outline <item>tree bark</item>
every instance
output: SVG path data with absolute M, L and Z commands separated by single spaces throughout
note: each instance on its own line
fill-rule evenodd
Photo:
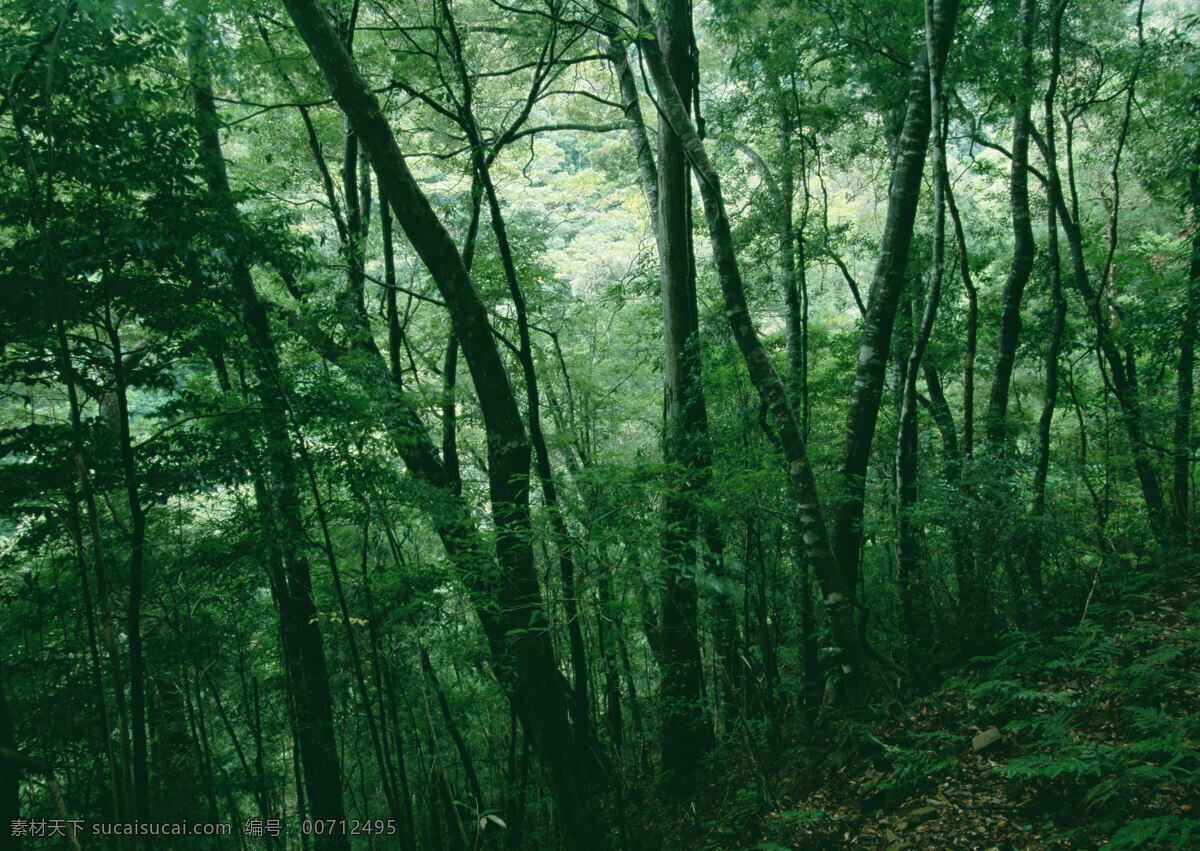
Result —
M 633 144 L 639 168 L 639 177 L 647 203 L 653 232 L 657 235 L 659 231 L 658 169 L 642 116 L 637 82 L 630 66 L 627 48 L 615 23 L 606 20 L 605 25 L 608 40 L 607 54 L 616 74 L 628 131 Z
M 1031 515 L 1033 527 L 1026 558 L 1026 572 L 1040 597 L 1043 592 L 1041 578 L 1042 574 L 1043 538 L 1042 525 L 1045 513 L 1045 494 L 1051 448 L 1051 426 L 1057 402 L 1059 382 L 1059 360 L 1065 325 L 1067 303 L 1062 291 L 1061 262 L 1058 234 L 1058 209 L 1050 204 L 1047 213 L 1047 242 L 1052 310 L 1052 327 L 1044 360 L 1045 384 L 1042 409 L 1037 428 L 1037 457 L 1034 475 Z M 1050 8 L 1051 56 L 1050 76 L 1044 101 L 1047 158 L 1054 161 L 1057 157 L 1054 110 L 1061 63 L 1061 22 L 1068 0 L 1058 0 Z
M 627 126 L 636 156 L 658 250 L 664 333 L 664 373 L 663 460 L 668 469 L 668 495 L 664 498 L 662 552 L 665 563 L 659 622 L 653 646 L 662 674 L 662 765 L 679 780 L 694 771 L 703 752 L 712 746 L 712 732 L 706 718 L 698 616 L 697 572 L 702 561 L 715 577 L 723 572 L 723 543 L 718 521 L 698 506 L 697 495 L 706 492 L 710 483 L 707 413 L 702 382 L 692 229 L 691 177 L 682 144 L 667 118 L 659 114 L 657 162 L 641 118 L 640 100 L 626 50 L 615 24 L 607 23 L 608 56 L 617 75 Z M 688 112 L 696 93 L 696 63 L 690 1 L 670 0 L 657 25 L 657 39 L 675 85 Z M 723 688 L 732 648 L 733 616 L 729 600 L 719 590 L 714 601 L 716 669 Z M 698 535 L 704 545 L 703 558 L 696 548 Z
M 382 194 L 439 288 L 474 382 L 487 434 L 489 492 L 497 534 L 496 565 L 492 565 L 463 522 L 440 530 L 449 552 L 463 574 L 491 647 L 493 669 L 542 757 L 566 848 L 597 849 L 601 843 L 582 761 L 570 729 L 563 684 L 551 643 L 545 609 L 534 568 L 528 498 L 530 446 L 511 385 L 491 332 L 486 311 L 454 243 L 412 175 L 378 103 L 315 0 L 286 0 L 285 6 L 325 76 L 340 107 L 370 157 Z M 428 472 L 441 478 L 445 475 L 439 463 Z
M 907 108 L 892 172 L 887 215 L 879 259 L 871 285 L 855 377 L 847 417 L 840 469 L 841 485 L 834 522 L 834 552 L 848 591 L 853 592 L 858 581 L 866 475 L 882 394 L 895 315 L 904 281 L 908 254 L 912 238 L 930 128 L 930 103 L 928 77 L 931 60 L 939 69 L 945 66 L 959 7 L 959 0 L 937 0 L 933 9 L 934 57 L 923 43 L 912 69 Z
M 297 734 L 308 800 L 313 818 L 344 820 L 341 768 L 333 729 L 332 698 L 308 561 L 301 548 L 306 537 L 300 503 L 300 482 L 287 423 L 287 402 L 280 384 L 280 365 L 266 310 L 255 288 L 244 253 L 234 250 L 230 281 L 255 358 L 256 391 L 262 404 L 269 481 L 265 490 L 266 531 L 278 548 L 279 560 L 268 557 L 268 568 L 279 609 L 283 653 L 295 706 Z M 219 125 L 209 76 L 197 49 L 189 59 L 203 164 L 209 188 L 231 227 L 236 228 L 240 218 L 232 198 L 218 135 Z M 317 849 L 341 849 L 350 847 L 344 835 L 326 834 L 316 840 Z
M 1035 251 L 1029 204 L 1028 179 L 1028 163 L 1033 85 L 1033 60 L 1034 0 L 1021 0 L 1019 9 L 1017 49 L 1020 60 L 1020 74 L 1014 114 L 1010 185 L 1010 206 L 1014 238 L 1012 259 L 1002 295 L 1000 336 L 996 367 L 990 395 L 986 429 L 988 442 L 993 452 L 1004 455 L 1006 435 L 1006 421 L 1009 393 L 1022 324 L 1020 313 L 1023 293 L 1032 271 Z
M 945 186 L 948 182 L 942 109 L 942 64 L 931 63 L 928 77 L 930 97 L 930 126 L 932 131 L 934 216 L 933 258 L 929 284 L 922 319 L 906 362 L 896 445 L 895 485 L 898 519 L 898 579 L 904 628 L 911 646 L 918 641 L 915 602 L 916 575 L 919 565 L 919 526 L 912 517 L 917 495 L 917 378 L 923 356 L 931 335 L 939 304 L 944 270 L 945 238 Z M 926 48 L 929 53 L 934 52 L 937 35 L 932 0 L 926 0 Z
M 1194 532 L 1190 500 L 1191 459 L 1192 454 L 1191 419 L 1194 391 L 1195 354 L 1197 323 L 1200 318 L 1200 144 L 1193 151 L 1192 166 L 1189 178 L 1192 235 L 1190 265 L 1185 289 L 1183 323 L 1180 333 L 1177 386 L 1177 399 L 1174 430 L 1174 448 L 1172 488 L 1172 506 L 1182 535 L 1184 529 Z
M 663 458 L 668 471 L 667 493 L 664 499 L 662 544 L 663 592 L 660 611 L 662 732 L 662 768 L 680 778 L 692 774 L 713 742 L 703 703 L 703 676 L 698 628 L 697 549 L 699 514 L 697 498 L 707 477 L 707 414 L 700 373 L 699 336 L 692 243 L 691 178 L 682 144 L 667 118 L 660 115 L 658 138 L 658 211 L 656 231 L 663 312 L 664 362 Z M 659 46 L 685 109 L 694 97 L 694 62 L 690 0 L 666 0 L 657 27 Z
M 747 307 L 729 221 L 719 183 L 719 177 L 694 126 L 655 41 L 644 37 L 638 40 L 659 93 L 660 105 L 676 134 L 680 137 L 699 184 L 715 263 L 730 326 L 753 383 L 771 415 L 787 464 L 788 481 L 797 502 L 797 521 L 814 570 L 819 580 L 837 651 L 837 662 L 852 700 L 863 684 L 865 655 L 855 624 L 853 603 L 829 542 L 817 487 L 808 458 L 806 445 L 783 383 L 761 343 Z

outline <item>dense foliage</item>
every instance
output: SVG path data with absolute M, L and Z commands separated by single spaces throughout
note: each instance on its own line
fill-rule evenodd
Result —
M 1187 845 L 1198 833 L 1197 672 L 1194 376 L 1200 282 L 1200 21 L 1182 2 L 730 0 L 614 4 L 554 0 L 0 1 L 0 833 L 12 847 L 529 848 L 804 847 L 853 841 L 944 841 L 931 824 L 991 796 L 1022 814 L 980 829 L 980 842 Z M 186 823 L 180 836 L 121 835 L 121 826 Z

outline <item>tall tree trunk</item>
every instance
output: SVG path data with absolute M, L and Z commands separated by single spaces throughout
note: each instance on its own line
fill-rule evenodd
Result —
M 129 417 L 126 367 L 119 332 L 106 305 L 105 324 L 111 346 L 122 473 L 125 480 L 130 523 L 129 532 L 130 559 L 129 568 L 129 593 L 126 609 L 126 621 L 129 645 L 130 722 L 132 741 L 134 803 L 133 816 L 146 819 L 149 812 L 149 771 L 146 723 L 146 678 L 141 621 L 141 613 L 144 590 L 144 571 L 146 535 L 146 516 L 141 499 Z
M 1183 323 L 1180 333 L 1177 386 L 1177 401 L 1175 419 L 1172 497 L 1173 507 L 1182 534 L 1184 529 L 1194 530 L 1190 501 L 1191 458 L 1192 454 L 1191 419 L 1193 401 L 1196 335 L 1197 323 L 1200 318 L 1200 144 L 1193 151 L 1192 166 L 1189 178 L 1189 195 L 1191 207 L 1192 231 L 1191 255 L 1185 291 Z
M 806 445 L 783 383 L 760 340 L 747 307 L 729 221 L 719 183 L 719 177 L 690 118 L 656 42 L 644 36 L 638 40 L 660 96 L 660 104 L 675 133 L 680 137 L 700 187 L 714 260 L 731 329 L 753 383 L 770 414 L 787 462 L 788 481 L 797 503 L 797 521 L 813 567 L 820 582 L 834 642 L 838 648 L 836 661 L 841 667 L 845 683 L 853 697 L 863 683 L 865 654 L 856 628 L 853 603 L 829 542 L 816 482 L 807 456 Z
M 302 439 L 299 444 L 300 459 L 306 471 L 322 535 L 335 596 L 337 600 L 350 657 L 350 664 L 363 713 L 366 717 L 368 731 L 380 776 L 380 781 L 392 818 L 400 818 L 399 802 L 391 780 L 383 735 L 384 724 L 377 724 L 370 693 L 367 687 L 364 659 L 355 636 L 355 629 L 330 531 L 330 526 L 324 502 L 321 497 L 314 466 Z M 362 573 L 366 574 L 367 546 L 367 537 L 365 529 L 362 551 Z
M 607 571 L 602 571 L 598 581 L 596 622 L 604 669 L 605 721 L 614 760 L 620 771 L 624 770 L 623 751 L 623 717 L 620 686 L 617 639 L 615 635 L 620 614 L 613 596 L 611 577 Z M 623 783 L 619 782 L 614 785 L 618 794 L 622 794 Z
M 447 22 L 455 64 L 464 94 L 457 118 L 467 132 L 473 151 L 473 185 L 482 189 L 516 315 L 518 328 L 518 354 L 526 389 L 528 427 L 544 502 L 550 518 L 558 561 L 573 675 L 573 685 L 570 696 L 572 726 L 580 752 L 587 759 L 586 768 L 595 782 L 600 783 L 604 773 L 591 721 L 587 658 L 578 609 L 578 582 L 569 533 L 561 509 L 541 420 L 541 405 L 526 302 L 517 274 L 515 260 L 498 194 L 492 179 L 489 160 L 485 153 L 485 144 L 473 111 L 473 82 L 467 67 L 459 32 L 450 4 L 443 0 L 442 7 Z
M 1032 272 L 1035 250 L 1029 203 L 1028 180 L 1028 163 L 1033 87 L 1033 58 L 1034 0 L 1020 0 L 1017 47 L 1020 60 L 1020 76 L 1015 100 L 1010 187 L 1010 208 L 1014 238 L 1012 259 L 1002 295 L 1000 335 L 996 366 L 989 401 L 986 428 L 987 439 L 993 452 L 1004 455 L 1005 449 L 1007 407 L 1022 323 L 1020 313 L 1024 289 Z
M 915 508 L 917 492 L 917 412 L 916 385 L 922 359 L 931 335 L 939 304 L 944 270 L 945 240 L 945 187 L 948 182 L 942 109 L 942 64 L 934 62 L 929 70 L 930 126 L 932 131 L 934 216 L 933 261 L 923 315 L 906 362 L 896 445 L 895 488 L 898 517 L 898 577 L 904 627 L 911 646 L 919 640 L 914 596 L 919 559 L 920 529 L 912 515 Z M 934 53 L 937 34 L 934 17 L 933 0 L 925 0 L 925 35 L 927 52 Z
M 793 92 L 782 94 L 778 116 L 782 165 L 779 183 L 779 195 L 785 200 L 780 206 L 777 238 L 780 252 L 780 273 L 786 313 L 787 366 L 786 386 L 794 411 L 799 405 L 801 435 L 807 442 L 811 417 L 808 388 L 808 297 L 806 259 L 806 233 L 811 202 L 808 184 L 807 150 L 793 78 Z M 816 710 L 820 696 L 819 653 L 808 555 L 798 528 L 794 526 L 789 532 L 789 547 L 798 572 L 800 646 L 803 669 L 801 703 L 806 710 Z M 797 142 L 803 198 L 799 226 L 795 224 L 792 208 L 796 179 L 793 148 Z
M 1057 207 L 1050 205 L 1047 212 L 1047 242 L 1052 308 L 1052 328 L 1044 359 L 1045 383 L 1042 411 L 1037 426 L 1037 457 L 1034 476 L 1031 515 L 1033 527 L 1026 555 L 1026 572 L 1040 597 L 1043 593 L 1042 580 L 1043 538 L 1042 525 L 1045 513 L 1045 494 L 1051 448 L 1051 426 L 1057 402 L 1059 383 L 1059 362 L 1067 305 L 1062 289 Z M 1067 0 L 1057 0 L 1050 9 L 1051 55 L 1050 77 L 1044 101 L 1047 158 L 1054 161 L 1057 157 L 1054 108 L 1060 72 L 1061 41 L 1059 35 Z
M 476 537 L 460 518 L 439 529 L 453 561 L 459 564 L 488 639 L 495 673 L 542 758 L 566 848 L 593 849 L 601 846 L 583 762 L 570 728 L 565 691 L 554 654 L 533 558 L 528 497 L 530 446 L 509 379 L 492 335 L 486 312 L 455 245 L 413 177 L 377 101 L 315 0 L 284 0 L 287 9 L 331 87 L 333 95 L 369 155 L 383 196 L 438 286 L 473 379 L 487 435 L 489 493 L 497 535 L 496 556 L 500 570 L 492 568 Z M 427 458 L 428 474 L 444 481 L 444 469 L 434 456 Z
M 266 489 L 267 531 L 278 548 L 280 560 L 269 559 L 268 570 L 272 576 L 280 617 L 282 648 L 295 707 L 297 732 L 306 790 L 312 818 L 343 820 L 342 777 L 333 728 L 332 701 L 321 633 L 313 597 L 309 564 L 301 548 L 306 537 L 300 503 L 300 482 L 287 423 L 287 402 L 280 384 L 280 365 L 265 307 L 256 292 L 243 248 L 233 255 L 231 284 L 254 353 L 255 389 L 262 404 L 269 482 Z M 203 163 L 209 188 L 231 226 L 235 227 L 240 218 L 232 198 L 218 135 L 219 125 L 208 72 L 204 64 L 198 39 L 189 60 Z M 317 838 L 318 849 L 349 848 L 345 837 L 334 832 Z
M 904 281 L 930 130 L 930 102 L 928 76 L 931 64 L 944 68 L 958 12 L 960 0 L 936 0 L 932 14 L 935 33 L 932 58 L 926 44 L 922 44 L 911 73 L 906 113 L 892 170 L 887 216 L 879 259 L 871 285 L 855 377 L 847 417 L 840 469 L 842 482 L 834 522 L 834 552 L 848 591 L 853 592 L 858 582 L 858 568 L 861 546 L 866 476 L 883 388 L 894 320 Z
M 891 507 L 896 534 L 894 553 L 902 631 L 909 648 L 913 648 L 916 632 L 914 599 L 919 557 L 919 539 L 917 527 L 909 518 L 917 499 L 917 464 L 918 426 L 915 411 L 915 387 L 911 406 L 906 416 L 905 403 L 909 363 L 917 334 L 913 324 L 913 302 L 905 298 L 898 306 L 898 318 L 894 336 L 894 382 L 895 388 L 894 419 L 897 424 L 895 441 L 889 470 L 891 477 Z
M 670 470 L 669 492 L 664 502 L 662 548 L 665 565 L 660 622 L 654 645 L 662 674 L 662 752 L 664 768 L 681 777 L 693 772 L 703 751 L 711 746 L 712 734 L 703 709 L 703 676 L 698 624 L 697 569 L 703 560 L 714 575 L 723 573 L 722 543 L 719 522 L 697 506 L 696 495 L 708 489 L 710 460 L 706 406 L 702 385 L 692 228 L 691 182 L 685 152 L 669 121 L 660 115 L 657 162 L 642 120 L 637 86 L 629 65 L 625 43 L 611 20 L 607 25 L 609 59 L 617 75 L 628 130 L 633 144 L 658 250 L 664 329 L 664 397 L 663 460 Z M 690 0 L 671 0 L 657 25 L 658 41 L 688 114 L 696 92 L 696 62 Z M 714 601 L 716 669 L 724 689 L 735 629 L 731 601 L 719 591 Z M 698 533 L 705 546 L 701 560 L 696 545 Z
M 1097 286 L 1088 272 L 1074 186 L 1071 181 L 1072 202 L 1069 209 L 1057 160 L 1050 157 L 1046 141 L 1037 137 L 1037 141 L 1047 162 L 1047 185 L 1049 202 L 1057 208 L 1060 223 L 1068 245 L 1075 285 L 1085 300 L 1093 327 L 1102 364 L 1107 366 L 1113 394 L 1117 401 L 1122 425 L 1129 441 L 1133 463 L 1147 510 L 1152 534 L 1160 545 L 1167 546 L 1175 539 L 1175 526 L 1165 504 L 1156 466 L 1148 451 L 1141 405 L 1132 358 L 1128 363 L 1113 335 L 1113 329 L 1107 315 L 1107 278 L 1116 244 L 1116 220 L 1119 210 L 1119 194 L 1114 194 L 1109 224 L 1109 252 L 1106 267 Z M 1127 87 L 1124 114 L 1117 136 L 1115 157 L 1111 171 L 1114 193 L 1119 189 L 1118 170 L 1131 118 L 1135 89 L 1141 64 L 1135 66 Z M 1068 175 L 1073 173 L 1070 127 L 1068 123 L 1067 147 Z M 1138 24 L 1140 44 L 1141 14 L 1139 6 Z
M 115 819 L 120 812 L 119 771 L 112 735 L 113 725 L 110 708 L 105 694 L 101 655 L 97 634 L 95 612 L 92 600 L 91 581 L 85 555 L 82 526 L 77 497 L 74 493 L 69 493 L 69 526 L 82 596 L 82 608 L 86 625 L 87 647 L 90 660 L 89 669 L 100 729 L 103 733 L 103 748 L 108 771 L 111 810 L 105 813 Z
M 660 623 L 662 682 L 662 762 L 664 770 L 682 777 L 692 773 L 713 741 L 702 702 L 703 678 L 698 628 L 697 547 L 699 514 L 696 499 L 705 478 L 707 427 L 706 407 L 700 377 L 699 337 L 691 231 L 691 179 L 683 147 L 668 121 L 660 115 L 658 139 L 658 230 L 656 234 L 662 297 L 665 357 L 664 366 L 663 460 L 669 472 L 663 512 L 662 555 L 664 565 Z M 658 43 L 684 105 L 692 103 L 695 78 L 690 0 L 666 0 L 658 24 Z
M 967 297 L 967 325 L 964 349 L 963 382 L 962 459 L 963 463 L 969 463 L 974 451 L 974 407 L 975 373 L 974 366 L 977 347 L 978 325 L 978 294 L 970 273 L 969 257 L 964 230 L 951 186 L 947 183 L 944 187 L 947 206 L 954 228 L 960 275 Z

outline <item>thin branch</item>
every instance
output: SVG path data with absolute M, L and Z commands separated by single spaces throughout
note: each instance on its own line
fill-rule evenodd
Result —
M 596 133 L 604 133 L 626 130 L 625 122 L 596 125 L 592 124 L 574 123 L 565 123 L 549 125 L 540 125 L 527 128 L 511 135 L 509 142 L 515 141 L 524 137 L 546 132 L 569 131 L 576 131 Z

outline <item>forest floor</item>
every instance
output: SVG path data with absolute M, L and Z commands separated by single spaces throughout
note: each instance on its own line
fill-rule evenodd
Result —
M 642 825 L 658 836 L 647 847 L 675 849 L 899 849 L 1200 848 L 1200 590 L 1189 588 L 1127 596 L 1117 604 L 1093 605 L 1083 621 L 1054 635 L 1013 633 L 1004 638 L 1001 651 L 954 673 L 932 694 L 874 720 L 826 724 L 826 742 L 771 758 L 751 753 L 718 774 L 683 807 L 674 807 L 675 824 Z

